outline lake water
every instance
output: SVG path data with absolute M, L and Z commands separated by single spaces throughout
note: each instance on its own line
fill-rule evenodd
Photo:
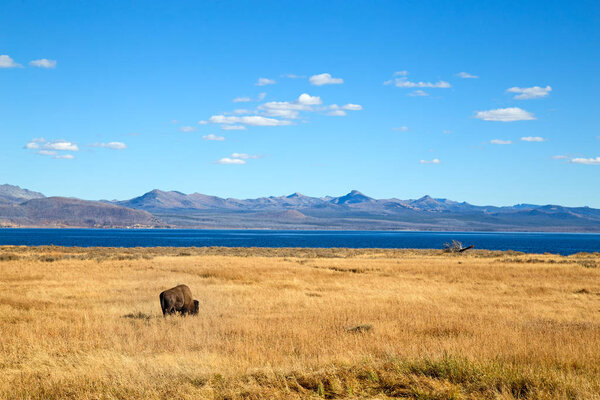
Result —
M 504 250 L 513 250 L 531 253 L 541 253 L 548 252 L 566 255 L 581 252 L 593 252 L 600 251 L 600 234 L 554 233 L 509 233 L 487 232 L 406 232 L 372 231 L 296 231 L 274 230 L 178 230 L 162 229 L 140 230 L 98 229 L 19 229 L 1 228 L 0 233 L 0 245 L 49 245 L 90 247 L 94 246 L 111 247 L 191 246 L 262 247 L 311 247 L 316 248 L 337 247 L 362 248 L 442 248 L 443 244 L 453 239 L 461 241 L 465 245 L 475 245 L 475 249 Z

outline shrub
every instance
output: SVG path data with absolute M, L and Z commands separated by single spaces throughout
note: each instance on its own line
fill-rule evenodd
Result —
M 3 254 L 0 254 L 0 261 L 12 261 L 20 259 L 21 258 L 17 255 L 12 253 L 7 253 Z
M 448 252 L 453 253 L 460 252 L 463 248 L 464 247 L 462 243 L 461 242 L 456 240 L 452 240 L 451 242 L 447 242 L 443 244 L 443 248 L 444 252 Z

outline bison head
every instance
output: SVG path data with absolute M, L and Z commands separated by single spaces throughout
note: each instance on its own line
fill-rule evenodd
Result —
M 191 310 L 190 314 L 194 315 L 198 314 L 199 310 L 199 301 L 197 300 L 193 300 L 194 305 L 193 306 L 192 310 Z

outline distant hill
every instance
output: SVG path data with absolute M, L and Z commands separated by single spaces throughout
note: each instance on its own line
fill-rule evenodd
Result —
M 507 207 L 477 206 L 467 203 L 424 196 L 418 199 L 403 200 L 397 199 L 375 199 L 355 190 L 340 197 L 311 197 L 296 193 L 286 196 L 273 196 L 254 199 L 242 199 L 222 198 L 195 193 L 187 195 L 182 192 L 153 190 L 139 197 L 114 203 L 122 206 L 148 211 L 173 226 L 195 228 L 265 228 L 288 229 L 342 229 L 387 230 L 391 229 L 418 230 L 510 231 L 553 231 L 600 232 L 600 210 L 587 207 L 571 208 L 561 206 L 521 204 Z
M 244 229 L 331 229 L 366 230 L 526 231 L 600 232 L 600 210 L 587 207 L 565 207 L 557 205 L 543 205 L 521 204 L 503 207 L 491 206 L 478 206 L 467 203 L 425 196 L 418 199 L 375 199 L 356 190 L 339 197 L 311 197 L 296 193 L 285 196 L 274 196 L 251 199 L 222 198 L 198 193 L 188 194 L 175 191 L 163 191 L 156 189 L 130 200 L 100 201 L 88 201 L 70 198 L 50 197 L 11 185 L 0 185 L 0 226 L 115 227 L 233 228 Z
M 19 203 L 15 201 L 11 203 L 0 204 L 0 226 L 13 227 L 75 227 L 98 228 L 148 228 L 166 226 L 163 222 L 148 212 L 95 201 L 87 201 L 73 198 L 55 197 L 45 197 L 41 196 Z
M 4 184 L 0 186 L 0 204 L 18 204 L 24 201 L 34 199 L 42 198 L 46 197 L 43 194 L 25 189 L 23 189 L 18 186 Z

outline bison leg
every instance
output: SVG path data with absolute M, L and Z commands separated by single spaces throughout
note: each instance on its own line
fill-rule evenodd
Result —
M 160 298 L 161 309 L 164 317 L 165 315 L 166 317 L 166 306 L 164 298 L 164 293 L 160 293 L 159 299 Z

